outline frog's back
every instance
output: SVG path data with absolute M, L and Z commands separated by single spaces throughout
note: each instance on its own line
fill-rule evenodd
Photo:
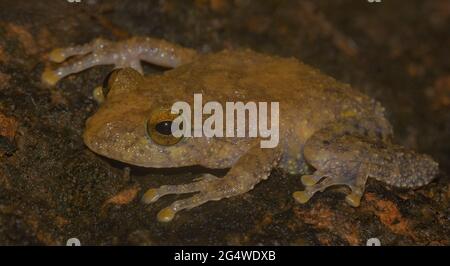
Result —
M 365 119 L 372 117 L 382 120 L 382 123 L 387 125 L 387 130 L 390 131 L 390 125 L 384 117 L 384 110 L 379 103 L 344 83 L 340 82 L 316 69 L 300 62 L 294 58 L 284 58 L 265 55 L 250 50 L 230 51 L 225 50 L 219 53 L 204 55 L 193 62 L 165 73 L 166 83 L 173 81 L 175 84 L 169 85 L 172 89 L 175 87 L 180 89 L 179 94 L 191 99 L 193 92 L 202 93 L 204 102 L 209 101 L 217 101 L 223 103 L 231 101 L 253 102 L 279 102 L 280 112 L 280 145 L 283 145 L 284 154 L 280 166 L 292 173 L 303 172 L 306 165 L 302 156 L 304 143 L 318 130 L 335 121 L 348 118 L 359 119 Z
M 204 101 L 216 101 L 220 102 L 237 101 L 247 102 L 252 101 L 279 102 L 281 115 L 280 120 L 288 121 L 291 125 L 300 125 L 304 135 L 299 138 L 305 140 L 314 131 L 330 121 L 334 121 L 343 117 L 365 118 L 370 117 L 384 117 L 384 110 L 380 104 L 373 99 L 352 88 L 347 84 L 338 81 L 314 68 L 300 62 L 294 58 L 284 58 L 262 54 L 249 50 L 230 51 L 226 50 L 218 53 L 200 56 L 198 60 L 165 73 L 167 79 L 164 83 L 174 81 L 179 85 L 169 86 L 180 88 L 179 93 L 191 98 L 193 92 L 202 93 Z

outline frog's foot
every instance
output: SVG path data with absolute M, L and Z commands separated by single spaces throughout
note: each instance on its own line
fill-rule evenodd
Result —
M 56 69 L 51 69 L 47 68 L 42 75 L 42 79 L 46 84 L 53 85 L 62 78 L 71 74 L 79 72 L 97 65 L 107 65 L 111 64 L 118 68 L 130 67 L 142 73 L 141 60 L 165 67 L 174 67 L 191 61 L 197 55 L 194 50 L 186 48 L 161 40 L 149 38 L 136 37 L 123 41 L 113 42 L 102 39 L 96 39 L 90 43 L 83 45 L 64 48 L 57 48 L 50 52 L 49 56 L 49 60 L 57 63 L 61 63 L 74 56 L 77 57 L 65 63 Z
M 351 193 L 346 196 L 346 202 L 352 206 L 357 207 L 360 205 L 360 200 L 363 194 L 367 176 L 364 171 L 361 171 L 361 167 L 352 165 L 348 165 L 352 171 L 345 171 L 337 169 L 334 169 L 328 172 L 326 171 L 317 171 L 312 175 L 306 175 L 302 176 L 302 182 L 306 187 L 304 191 L 297 191 L 293 193 L 293 197 L 300 203 L 306 203 L 317 192 L 323 192 L 326 188 L 337 185 L 347 185 L 351 189 Z
M 368 176 L 394 186 L 414 188 L 428 183 L 438 174 L 438 164 L 429 156 L 416 153 L 400 146 L 391 143 L 377 131 L 377 124 L 361 123 L 355 127 L 348 124 L 336 124 L 318 131 L 304 145 L 304 159 L 317 170 L 314 174 L 301 177 L 303 184 L 307 186 L 305 190 L 294 193 L 294 198 L 301 203 L 307 202 L 316 192 L 324 190 L 328 187 L 335 185 L 347 185 L 353 192 L 346 197 L 346 202 L 353 206 L 359 206 Z
M 191 183 L 179 185 L 166 185 L 156 188 L 149 189 L 142 198 L 142 202 L 148 204 L 156 201 L 163 196 L 171 194 L 181 194 L 199 192 L 199 193 L 190 198 L 176 201 L 169 206 L 163 209 L 158 213 L 157 218 L 160 222 L 168 222 L 172 220 L 177 212 L 186 209 L 190 209 L 212 200 L 218 200 L 225 197 L 228 197 L 226 191 L 230 191 L 226 188 L 228 184 L 225 178 L 219 178 L 210 174 L 206 174 L 198 178 L 194 179 L 197 181 Z
M 71 74 L 79 72 L 97 65 L 110 64 L 114 64 L 114 58 L 121 58 L 119 54 L 114 52 L 115 49 L 111 47 L 115 45 L 112 42 L 99 38 L 87 44 L 63 48 L 58 48 L 51 51 L 48 56 L 50 61 L 57 63 L 61 63 L 74 56 L 79 56 L 55 69 L 46 68 L 42 75 L 42 81 L 47 84 L 53 85 L 62 78 Z M 126 60 L 121 60 L 125 63 L 126 63 Z
M 142 198 L 142 202 L 146 204 L 152 203 L 156 201 L 163 196 L 171 194 L 180 194 L 191 193 L 200 191 L 206 187 L 214 180 L 218 179 L 217 177 L 210 174 L 206 174 L 197 179 L 196 177 L 195 182 L 186 184 L 178 185 L 165 185 L 158 188 L 154 188 L 150 189 L 144 194 Z
M 317 170 L 311 175 L 305 175 L 301 177 L 301 181 L 307 188 L 303 191 L 297 191 L 293 195 L 296 200 L 301 203 L 306 203 L 317 192 L 322 192 L 329 187 L 337 185 L 346 185 L 351 189 L 351 193 L 346 197 L 346 202 L 355 207 L 359 206 L 361 198 L 365 189 L 366 182 L 372 168 L 377 162 L 377 151 L 371 146 L 372 142 L 365 138 L 351 135 L 358 133 L 359 127 L 353 132 L 351 126 L 345 124 L 341 125 L 337 124 L 316 133 L 305 143 L 304 154 L 306 161 L 312 165 Z

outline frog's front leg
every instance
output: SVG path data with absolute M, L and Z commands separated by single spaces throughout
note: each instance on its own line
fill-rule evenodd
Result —
M 74 56 L 79 56 L 55 69 L 46 69 L 42 75 L 42 81 L 50 85 L 53 85 L 62 78 L 71 74 L 79 72 L 97 65 L 104 65 L 113 64 L 117 68 L 121 68 L 130 67 L 142 73 L 141 61 L 145 61 L 153 64 L 172 68 L 191 61 L 195 58 L 197 54 L 195 50 L 187 48 L 162 40 L 143 37 L 135 37 L 124 41 L 114 42 L 99 38 L 87 44 L 83 45 L 64 48 L 57 48 L 50 52 L 49 59 L 54 62 L 61 63 Z
M 264 149 L 260 148 L 258 143 L 257 147 L 252 148 L 245 154 L 241 157 L 223 178 L 219 178 L 209 174 L 204 175 L 198 180 L 192 183 L 179 185 L 162 186 L 158 188 L 149 189 L 144 195 L 142 199 L 143 203 L 151 203 L 168 194 L 180 194 L 196 192 L 199 193 L 189 198 L 176 201 L 169 206 L 161 210 L 157 216 L 158 220 L 162 222 L 167 222 L 172 220 L 176 213 L 184 209 L 191 209 L 209 201 L 214 201 L 242 194 L 252 189 L 258 183 L 262 180 L 267 179 L 273 167 L 278 163 L 280 156 L 280 152 L 277 148 L 271 149 Z
M 362 122 L 358 125 L 352 124 L 337 124 L 315 133 L 306 143 L 304 149 L 305 159 L 317 170 L 311 175 L 302 176 L 302 182 L 307 188 L 303 191 L 297 191 L 293 195 L 298 202 L 305 203 L 318 191 L 322 192 L 327 188 L 334 185 L 346 185 L 352 190 L 346 198 L 347 203 L 356 207 L 360 205 L 360 200 L 364 192 L 366 181 L 369 176 L 393 186 L 408 188 L 415 188 L 427 184 L 438 174 L 438 164 L 430 157 L 391 143 L 383 136 L 376 132 L 382 132 L 376 124 L 368 123 L 365 126 Z

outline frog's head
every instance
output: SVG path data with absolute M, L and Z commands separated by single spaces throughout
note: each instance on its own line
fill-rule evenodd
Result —
M 196 138 L 175 138 L 170 131 L 171 123 L 175 116 L 170 113 L 168 109 L 163 108 L 173 92 L 167 92 L 158 87 L 158 82 L 149 84 L 141 74 L 129 67 L 112 73 L 108 79 L 106 86 L 109 90 L 103 103 L 95 114 L 87 120 L 84 135 L 84 143 L 92 150 L 97 153 L 110 158 L 135 165 L 147 167 L 178 167 L 198 164 L 200 159 L 197 151 L 203 140 Z

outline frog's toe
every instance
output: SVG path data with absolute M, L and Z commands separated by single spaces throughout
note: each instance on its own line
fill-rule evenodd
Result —
M 301 181 L 303 185 L 308 186 L 312 186 L 314 185 L 322 179 L 324 175 L 319 173 L 315 173 L 312 175 L 304 175 L 301 177 Z
M 145 194 L 143 195 L 142 200 L 143 203 L 148 204 L 152 203 L 158 200 L 161 196 L 158 192 L 158 189 L 153 188 L 148 190 L 147 190 Z
M 363 171 L 361 171 L 331 172 L 324 174 L 308 176 L 308 175 L 302 177 L 302 181 L 306 186 L 305 191 L 298 191 L 293 194 L 293 196 L 297 202 L 302 203 L 306 203 L 314 194 L 318 192 L 322 192 L 326 189 L 332 186 L 339 185 L 344 185 L 349 187 L 352 192 L 346 196 L 346 202 L 350 205 L 357 208 L 360 204 L 364 189 L 365 181 L 366 183 L 367 176 L 364 171 L 364 169 L 359 169 Z M 327 176 L 322 180 L 316 181 L 318 176 Z M 313 182 L 318 182 L 314 184 Z
M 298 191 L 293 194 L 293 197 L 300 203 L 306 203 L 314 194 L 318 192 L 322 192 L 329 187 L 336 185 L 350 185 L 348 180 L 338 175 L 338 176 L 327 174 L 327 177 L 326 177 L 321 181 L 315 184 L 307 186 L 304 191 Z M 311 179 L 306 181 L 311 181 L 312 183 Z
M 158 212 L 157 216 L 157 220 L 160 222 L 168 222 L 172 221 L 176 213 L 172 208 L 168 207 L 167 207 Z
M 74 60 L 69 63 L 66 63 L 59 67 L 53 70 L 47 69 L 43 72 L 42 77 L 42 81 L 47 84 L 52 85 L 56 84 L 59 80 L 71 74 L 80 72 L 84 70 L 92 67 L 96 65 L 107 64 L 109 59 L 104 55 L 100 56 L 92 54 L 87 55 Z
M 311 175 L 305 175 L 301 176 L 301 181 L 304 186 L 312 186 L 316 184 L 323 178 L 330 175 L 329 173 L 324 171 L 318 170 L 317 170 Z
M 177 212 L 186 209 L 191 209 L 195 207 L 199 206 L 209 201 L 219 199 L 217 193 L 213 192 L 201 192 L 189 198 L 184 199 L 173 202 L 171 205 L 161 210 L 157 215 L 158 221 L 163 222 L 168 222 L 172 220 Z
M 48 56 L 48 59 L 53 62 L 59 63 L 63 62 L 67 58 L 65 54 L 63 49 L 61 48 L 56 48 L 51 51 Z
M 110 46 L 110 42 L 100 38 L 98 38 L 93 40 L 93 41 L 83 45 L 69 46 L 71 47 L 53 49 L 48 55 L 48 59 L 53 62 L 57 63 L 61 63 L 70 57 L 80 55 L 84 55 L 90 53 L 94 51 L 102 50 Z
M 60 79 L 60 76 L 58 76 L 57 72 L 56 72 L 53 70 L 48 68 L 46 69 L 45 69 L 41 77 L 42 82 L 48 85 L 52 86 L 56 84 Z
M 312 196 L 313 195 L 306 191 L 297 191 L 293 193 L 293 196 L 296 201 L 303 204 L 309 201 L 309 200 Z
M 345 199 L 348 204 L 354 207 L 359 207 L 361 201 L 362 195 L 359 193 L 352 192 L 351 194 L 347 195 Z
M 312 175 L 304 175 L 301 177 L 301 181 L 303 185 L 307 186 L 311 186 L 317 183 L 317 180 L 314 179 Z

